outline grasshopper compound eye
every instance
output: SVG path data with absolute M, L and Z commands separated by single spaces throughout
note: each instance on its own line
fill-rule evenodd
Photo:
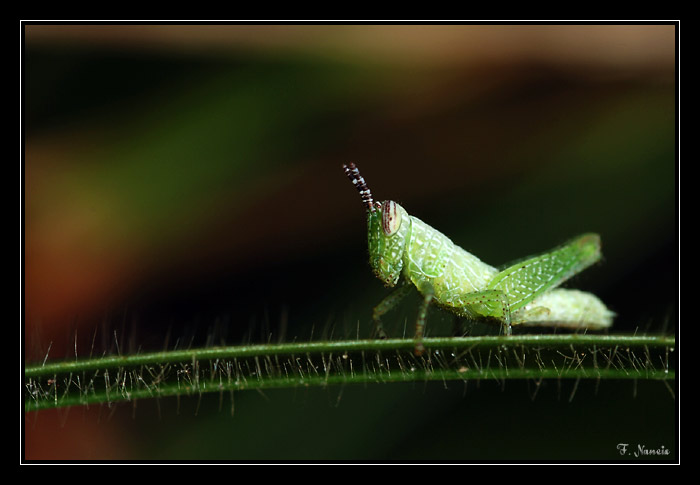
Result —
M 402 216 L 397 204 L 393 201 L 386 201 L 381 204 L 382 216 L 382 226 L 385 236 L 391 236 L 397 232 L 401 225 Z

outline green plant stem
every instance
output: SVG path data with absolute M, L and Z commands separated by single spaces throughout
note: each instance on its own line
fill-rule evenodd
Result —
M 405 339 L 301 342 L 181 350 L 34 364 L 25 367 L 25 411 L 151 398 L 244 390 L 355 384 L 383 382 L 419 382 L 423 381 L 531 379 L 642 379 L 666 381 L 676 379 L 671 357 L 675 347 L 675 338 L 659 336 L 530 335 L 447 338 L 425 338 L 426 353 L 421 358 L 413 355 L 414 341 Z
M 675 378 L 675 373 L 662 371 L 646 372 L 629 371 L 618 369 L 603 369 L 597 372 L 592 372 L 588 369 L 545 369 L 536 371 L 529 369 L 501 370 L 483 372 L 466 369 L 462 370 L 440 369 L 431 371 L 417 370 L 408 374 L 383 372 L 374 373 L 370 376 L 360 374 L 350 375 L 311 375 L 297 379 L 279 378 L 268 378 L 252 382 L 244 381 L 200 382 L 197 386 L 172 384 L 158 386 L 154 389 L 144 388 L 133 391 L 110 393 L 103 392 L 84 395 L 74 395 L 33 402 L 25 402 L 25 411 L 30 411 L 61 407 L 130 401 L 138 399 L 217 393 L 250 389 L 277 389 L 297 387 L 325 387 L 337 385 L 365 384 L 372 383 L 446 381 L 524 379 L 624 379 L 671 380 Z
M 118 355 L 81 360 L 52 362 L 25 366 L 25 378 L 33 377 L 48 376 L 58 373 L 76 372 L 132 366 L 186 362 L 194 360 L 206 360 L 288 355 L 304 355 L 316 353 L 387 351 L 398 351 L 413 350 L 414 342 L 409 339 L 369 339 L 365 340 L 304 342 L 249 345 L 166 351 L 122 356 Z M 603 347 L 675 347 L 675 338 L 664 336 L 630 336 L 584 335 L 566 334 L 568 335 L 533 335 L 427 338 L 422 341 L 427 350 L 454 349 L 487 349 L 502 346 L 548 347 L 591 346 L 595 345 Z

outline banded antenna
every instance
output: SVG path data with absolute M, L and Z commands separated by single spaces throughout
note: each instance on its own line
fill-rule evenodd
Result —
M 367 211 L 373 212 L 375 209 L 375 205 L 371 193 L 366 184 L 364 179 L 353 162 L 347 165 L 343 164 L 343 169 L 348 177 L 359 192 L 363 203 Z

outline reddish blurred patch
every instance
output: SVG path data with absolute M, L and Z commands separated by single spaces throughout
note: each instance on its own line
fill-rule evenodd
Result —
M 129 458 L 121 426 L 117 421 L 109 419 L 110 409 L 94 406 L 87 409 L 81 408 L 32 412 L 25 414 L 24 459 L 29 460 L 117 460 Z

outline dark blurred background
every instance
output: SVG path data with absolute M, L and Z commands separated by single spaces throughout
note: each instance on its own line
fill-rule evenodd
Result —
M 24 131 L 24 347 L 26 361 L 115 351 L 130 352 L 179 347 L 370 333 L 371 308 L 387 293 L 367 264 L 365 215 L 358 195 L 340 168 L 351 160 L 358 165 L 377 199 L 393 199 L 481 259 L 497 266 L 550 248 L 584 231 L 601 234 L 605 260 L 574 279 L 570 285 L 597 293 L 618 315 L 612 332 L 674 333 L 678 323 L 678 235 L 676 149 L 675 26 L 671 25 L 407 25 L 24 25 L 22 68 L 22 124 Z M 569 404 L 572 383 L 551 383 L 532 400 L 524 382 L 500 386 L 380 385 L 361 388 L 236 394 L 235 416 L 212 395 L 197 403 L 168 400 L 27 414 L 25 457 L 29 459 L 346 459 L 409 460 L 616 459 L 618 441 L 674 448 L 676 402 L 662 383 L 581 383 Z M 386 321 L 396 336 L 415 315 L 410 303 Z

